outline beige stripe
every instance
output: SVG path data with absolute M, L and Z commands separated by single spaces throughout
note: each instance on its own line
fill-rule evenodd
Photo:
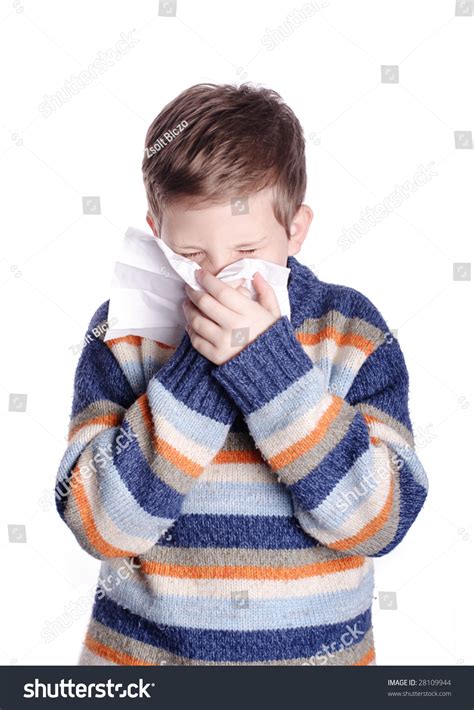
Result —
M 322 316 L 318 318 L 307 318 L 304 322 L 295 332 L 315 334 L 319 333 L 328 327 L 333 327 L 342 333 L 354 333 L 371 341 L 376 345 L 380 345 L 385 341 L 384 332 L 376 326 L 357 316 L 348 317 L 336 309 L 331 309 Z
M 225 445 L 223 448 L 224 450 L 241 451 L 246 451 L 250 448 L 255 448 L 252 438 L 247 427 L 245 431 L 241 432 L 237 432 L 229 430 L 226 440 Z
M 78 661 L 78 665 L 89 666 L 116 666 L 117 664 L 108 659 L 102 657 L 94 653 L 84 645 L 83 645 L 80 656 Z
M 119 364 L 124 375 L 137 396 L 141 394 L 143 389 L 142 383 L 148 383 L 152 376 L 171 358 L 176 349 L 166 349 L 159 346 L 157 342 L 147 338 L 143 338 L 138 346 L 129 343 L 124 339 L 119 338 L 116 343 L 108 346 Z M 135 374 L 136 369 L 136 365 L 139 365 L 138 374 Z M 136 378 L 136 382 L 131 378 Z
M 220 599 L 230 599 L 233 592 L 246 592 L 250 600 L 301 597 L 359 588 L 365 576 L 372 573 L 373 566 L 369 557 L 361 567 L 342 571 L 287 581 L 279 580 L 224 579 L 226 580 L 177 578 L 168 576 L 143 574 L 139 569 L 124 568 L 122 563 L 121 577 L 116 572 L 120 569 L 120 560 L 108 560 L 104 564 L 102 576 L 107 579 L 111 575 L 111 585 L 118 584 L 121 578 L 125 578 L 128 582 L 139 585 L 151 598 L 157 598 L 163 595 Z
M 86 423 L 90 420 L 99 417 L 110 415 L 120 415 L 126 411 L 123 407 L 109 400 L 100 399 L 90 404 L 84 409 L 81 412 L 77 413 L 75 417 L 71 418 L 69 427 L 71 431 L 81 424 Z
M 69 446 L 73 444 L 80 443 L 86 445 L 99 434 L 104 431 L 105 431 L 111 427 L 109 425 L 99 424 L 95 424 L 91 425 L 85 425 L 80 428 L 68 442 Z
M 404 434 L 408 431 L 401 425 L 397 425 L 397 421 L 390 417 L 387 417 L 381 410 L 377 410 L 379 415 L 374 414 L 378 419 L 382 419 L 383 423 L 374 422 L 369 425 L 370 436 L 379 438 L 384 442 L 404 448 L 408 447 L 413 450 L 413 446 L 408 441 L 408 437 Z M 376 410 L 372 406 L 371 410 Z
M 337 446 L 347 433 L 354 418 L 355 414 L 350 406 L 344 403 L 337 416 L 330 425 L 321 441 L 287 465 L 278 470 L 279 476 L 284 477 L 286 484 L 291 485 L 303 478 L 313 469 Z M 318 424 L 310 412 L 298 418 L 292 426 L 306 432 L 314 430 Z M 273 451 L 266 453 L 266 458 L 270 458 L 281 451 L 288 448 L 285 431 L 277 432 L 284 444 L 282 448 L 281 443 L 277 451 L 277 435 L 273 436 L 274 441 Z M 300 438 L 304 437 L 303 433 Z
M 268 459 L 276 455 L 281 451 L 288 448 L 312 433 L 319 422 L 331 405 L 333 400 L 331 395 L 327 392 L 318 404 L 308 410 L 298 418 L 293 420 L 285 427 L 265 438 L 258 442 Z
M 181 548 L 156 546 L 140 557 L 142 561 L 161 562 L 174 565 L 255 565 L 263 567 L 294 567 L 344 558 L 347 556 L 321 545 L 315 545 L 302 549 L 283 549 L 279 550 L 263 549 L 200 547 Z
M 371 627 L 367 632 L 364 638 L 357 643 L 353 643 L 345 647 L 341 641 L 342 650 L 338 650 L 333 654 L 330 648 L 329 653 L 323 654 L 315 658 L 310 657 L 311 665 L 320 666 L 336 666 L 340 665 L 349 666 L 354 665 L 363 658 L 373 645 L 373 628 Z
M 214 464 L 210 463 L 206 468 L 199 479 L 198 485 L 205 482 L 210 483 L 237 483 L 246 484 L 257 483 L 278 484 L 276 475 L 267 463 L 228 463 Z
M 171 422 L 163 416 L 159 415 L 154 415 L 154 427 L 160 438 L 167 442 L 180 453 L 203 467 L 215 453 L 214 448 L 209 448 L 201 445 L 175 428 Z M 204 422 L 202 426 L 206 426 Z
M 138 346 L 128 342 L 123 338 L 120 337 L 116 342 L 108 346 L 115 356 L 121 366 L 125 367 L 128 365 L 142 362 L 142 354 L 141 352 L 142 348 L 139 344 Z
M 140 410 L 131 419 L 132 423 L 140 449 L 151 470 L 169 486 L 173 488 L 182 495 L 186 495 L 195 481 L 195 477 L 189 475 L 176 466 L 153 445 L 153 438 L 146 425 Z M 215 456 L 217 450 L 199 444 L 176 429 L 170 421 L 163 416 L 152 413 L 154 429 L 157 436 L 169 445 L 177 453 L 174 455 L 181 455 L 190 460 L 199 467 L 204 468 Z M 157 445 L 162 447 L 162 443 Z
M 129 411 L 129 421 L 132 425 L 135 438 L 143 456 L 152 471 L 181 494 L 187 494 L 194 480 L 157 452 L 153 445 L 153 435 L 149 432 L 137 403 L 133 403 Z M 161 417 L 158 417 L 158 425 L 164 430 L 160 432 L 172 447 L 176 448 L 178 441 L 173 441 L 172 436 L 176 436 L 182 446 L 185 442 L 188 453 L 196 451 L 202 460 L 206 455 L 208 460 L 214 452 L 198 445 L 193 448 L 193 443 L 186 439 Z M 102 425 L 83 426 L 70 441 L 69 445 L 80 441 L 86 445 L 102 432 L 110 428 Z M 127 449 L 131 441 L 125 438 L 123 445 L 123 450 Z M 96 444 L 93 456 L 100 452 L 100 445 Z
M 160 346 L 157 341 L 147 338 L 142 338 L 139 345 L 134 345 L 126 341 L 125 338 L 118 338 L 114 344 L 108 346 L 112 351 L 119 363 L 125 365 L 131 361 L 136 362 L 137 360 L 141 362 L 145 360 L 155 360 L 159 366 L 163 365 L 171 358 L 175 351 L 175 348 L 165 348 Z M 106 341 L 106 344 L 111 341 Z
M 377 446 L 372 448 L 374 470 L 379 472 L 376 480 L 371 480 L 365 484 L 366 489 L 369 484 L 372 490 L 367 499 L 359 496 L 360 500 L 358 505 L 353 511 L 337 528 L 337 535 L 324 534 L 324 525 L 319 540 L 325 544 L 351 537 L 359 532 L 363 527 L 377 516 L 385 505 L 389 494 L 393 471 L 391 467 L 386 447 Z M 359 473 L 357 469 L 357 461 L 354 465 L 355 472 L 351 476 L 355 486 L 364 487 L 362 475 L 364 471 L 360 470 L 360 479 L 356 483 L 355 478 L 359 478 Z M 351 498 L 350 505 L 355 505 Z M 345 491 L 346 495 L 351 489 L 350 488 Z M 359 494 L 354 490 L 355 496 Z
M 141 342 L 141 348 L 140 346 L 141 356 L 143 361 L 155 361 L 159 367 L 161 366 L 169 360 L 175 352 L 176 348 L 166 348 L 159 345 L 157 341 L 149 338 L 143 338 Z
M 298 516 L 304 528 L 310 535 L 314 535 L 319 541 L 325 545 L 354 536 L 366 525 L 370 523 L 378 514 L 385 504 L 389 489 L 384 489 L 384 497 L 376 490 L 372 497 L 362 506 L 345 522 L 343 527 L 337 529 L 337 536 L 331 535 L 326 528 L 319 528 L 315 519 L 308 513 L 302 513 Z M 373 555 L 392 542 L 396 534 L 399 522 L 400 500 L 400 492 L 399 473 L 392 469 L 394 484 L 393 504 L 386 523 L 373 537 L 350 547 L 351 554 L 364 555 Z
M 352 378 L 348 379 L 348 388 L 350 386 L 364 363 L 367 359 L 367 355 L 361 349 L 351 345 L 341 345 L 332 339 L 328 338 L 314 345 L 308 344 L 303 345 L 303 349 L 315 365 L 325 359 L 327 359 L 331 365 L 345 366 L 352 374 Z M 347 393 L 339 393 L 342 395 Z

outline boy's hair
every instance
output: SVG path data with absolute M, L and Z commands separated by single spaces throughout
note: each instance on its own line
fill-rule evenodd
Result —
M 273 211 L 278 222 L 283 225 L 288 236 L 291 221 L 304 199 L 306 187 L 305 147 L 302 127 L 296 116 L 275 91 L 246 84 L 239 85 L 202 83 L 190 87 L 165 106 L 147 130 L 142 168 L 149 209 L 158 230 L 160 230 L 164 208 L 176 199 L 185 198 L 191 202 L 223 202 L 229 199 L 247 196 L 264 188 L 273 186 Z

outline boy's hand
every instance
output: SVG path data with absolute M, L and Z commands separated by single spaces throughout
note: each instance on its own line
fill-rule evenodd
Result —
M 196 278 L 205 291 L 196 291 L 186 284 L 185 289 L 188 300 L 182 305 L 188 325 L 186 329 L 194 348 L 216 365 L 222 364 L 236 355 L 247 345 L 254 340 L 281 317 L 278 301 L 272 288 L 260 273 L 256 272 L 253 278 L 253 285 L 256 292 L 258 301 L 251 300 L 249 291 L 242 287 L 230 286 L 202 268 L 196 272 Z

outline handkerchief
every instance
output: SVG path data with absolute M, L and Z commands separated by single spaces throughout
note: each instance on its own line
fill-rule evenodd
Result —
M 197 263 L 176 253 L 161 239 L 134 227 L 129 227 L 125 234 L 118 260 L 115 264 L 111 285 L 108 316 L 109 327 L 104 337 L 105 341 L 126 335 L 137 335 L 175 346 L 179 344 L 185 332 L 186 320 L 181 304 L 186 295 L 184 288 L 186 283 L 196 290 L 204 290 L 195 278 L 195 273 L 200 267 Z M 279 304 L 281 315 L 291 315 L 287 284 L 291 269 L 262 259 L 244 258 L 226 266 L 216 277 L 230 283 L 240 278 L 246 279 L 243 285 L 249 290 L 253 300 L 258 300 L 252 284 L 252 277 L 257 270 L 273 288 Z

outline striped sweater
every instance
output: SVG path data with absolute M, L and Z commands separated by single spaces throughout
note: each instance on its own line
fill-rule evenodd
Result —
M 355 289 L 322 281 L 291 255 L 288 259 L 291 317 L 283 316 L 227 362 L 216 366 L 195 350 L 187 333 L 177 347 L 131 335 L 104 342 L 109 300 L 102 304 L 91 319 L 76 372 L 68 441 L 56 478 L 56 509 L 83 549 L 102 562 L 92 610 L 79 661 L 83 665 L 374 665 L 375 656 L 371 610 L 373 595 L 373 559 L 391 551 L 404 537 L 425 502 L 428 486 L 425 472 L 416 454 L 408 407 L 408 374 L 401 348 L 372 302 Z

